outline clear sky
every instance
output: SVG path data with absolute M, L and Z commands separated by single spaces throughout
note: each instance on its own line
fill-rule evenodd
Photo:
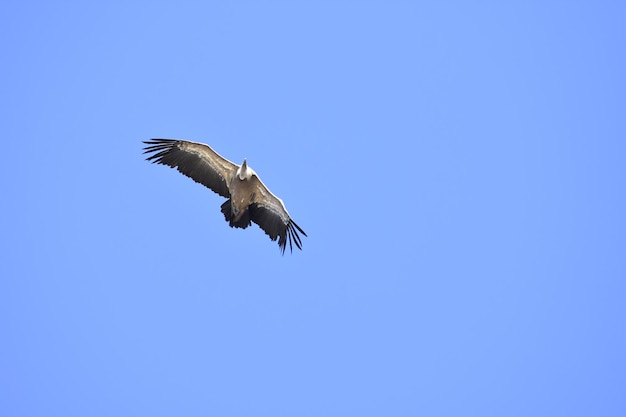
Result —
M 0 172 L 3 198 L 0 222 L 0 416 L 626 416 L 626 7 L 619 1 L 403 2 L 396 1 L 84 2 L 4 1 L 0 6 L 2 157 Z M 283 255 L 258 227 L 230 229 L 219 210 L 222 198 L 171 169 L 144 161 L 141 141 L 154 137 L 183 138 L 206 143 L 237 164 L 245 158 L 272 191 L 283 199 L 293 218 L 308 233 L 303 250 Z

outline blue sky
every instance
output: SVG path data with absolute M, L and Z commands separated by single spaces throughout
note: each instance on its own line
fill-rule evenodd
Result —
M 0 288 L 0 415 L 13 416 L 469 416 L 626 416 L 626 220 L 626 83 L 624 7 L 620 2 L 114 2 L 96 4 L 81 2 L 4 2 L 0 7 L 3 147 Z M 260 229 L 230 230 L 219 210 L 222 198 L 167 167 L 146 163 L 140 142 L 153 137 L 183 138 L 207 143 L 237 164 L 245 158 L 308 234 L 302 250 L 284 256 Z

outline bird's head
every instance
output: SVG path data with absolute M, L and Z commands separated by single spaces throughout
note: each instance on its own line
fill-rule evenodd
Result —
M 244 180 L 250 178 L 251 174 L 251 169 L 248 168 L 246 159 L 244 158 L 242 165 L 238 168 L 236 176 L 241 180 Z

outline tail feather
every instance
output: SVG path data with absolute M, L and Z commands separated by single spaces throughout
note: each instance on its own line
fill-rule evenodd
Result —
M 231 202 L 230 198 L 221 205 L 221 212 L 224 214 L 225 220 L 229 223 L 230 227 L 240 228 L 244 229 L 251 224 L 249 211 L 246 207 L 245 211 L 237 221 L 234 220 L 235 217 L 232 211 Z

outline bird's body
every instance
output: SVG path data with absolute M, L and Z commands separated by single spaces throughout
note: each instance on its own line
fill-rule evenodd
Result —
M 245 159 L 241 165 L 234 164 L 218 154 L 207 145 L 190 141 L 166 139 L 154 139 L 146 142 L 145 153 L 152 154 L 146 160 L 176 168 L 180 172 L 224 197 L 229 198 L 221 205 L 221 210 L 231 227 L 246 228 L 253 222 L 259 225 L 274 242 L 277 238 L 279 247 L 283 253 L 288 242 L 291 250 L 294 243 L 301 250 L 301 240 L 298 232 L 307 235 L 290 217 L 281 199 L 272 194 L 248 165 Z
M 233 223 L 239 222 L 242 216 L 250 205 L 254 202 L 255 194 L 255 190 L 258 185 L 254 183 L 253 176 L 257 176 L 252 169 L 247 167 L 247 163 L 245 158 L 242 166 L 238 168 L 237 173 L 232 178 L 229 185 L 229 189 L 231 193 L 230 202 L 231 210 L 233 217 Z

